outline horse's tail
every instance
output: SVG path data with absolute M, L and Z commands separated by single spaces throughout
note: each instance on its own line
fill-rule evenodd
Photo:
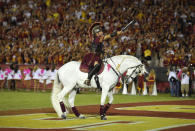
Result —
M 58 94 L 62 89 L 62 83 L 60 81 L 58 72 L 57 71 L 56 77 L 54 81 L 53 88 L 52 87 L 51 101 L 54 109 L 60 118 L 62 114 L 62 112 L 61 108 L 59 102 L 57 95 L 58 95 Z

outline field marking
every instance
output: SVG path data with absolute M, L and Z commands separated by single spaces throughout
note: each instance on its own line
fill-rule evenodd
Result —
M 146 111 L 157 111 L 172 112 L 176 112 L 191 113 L 195 113 L 195 106 L 193 105 L 148 105 L 146 106 L 141 106 L 125 107 L 116 108 L 114 109 L 121 110 L 131 110 Z
M 182 124 L 178 125 L 170 126 L 159 128 L 154 129 L 150 130 L 145 130 L 148 131 L 156 131 L 168 129 L 181 127 L 193 125 L 195 125 L 195 123 L 190 123 L 192 124 L 188 123 L 190 124 Z
M 80 126 L 79 128 L 79 126 L 75 128 L 71 128 L 71 129 L 76 130 L 85 130 L 91 128 L 100 127 L 113 125 L 122 124 L 133 124 L 131 125 L 136 124 L 145 123 L 140 121 L 138 122 L 132 122 L 134 121 L 130 122 L 132 121 L 127 122 L 129 121 L 124 122 L 124 121 L 119 120 L 117 121 L 111 121 L 103 123 L 96 123 L 89 125 Z
M 168 128 L 178 127 L 184 125 L 191 125 L 192 121 L 193 122 L 195 123 L 195 119 L 187 119 L 169 118 L 153 117 L 131 116 L 107 116 L 109 120 L 105 121 L 100 120 L 100 117 L 93 116 L 87 117 L 90 119 L 81 119 L 59 120 L 48 120 L 46 119 L 54 118 L 58 118 L 56 114 L 54 113 L 38 113 L 36 114 L 31 114 L 15 115 L 11 115 L 6 118 L 5 116 L 0 117 L 0 127 L 3 128 L 15 128 L 20 129 L 18 128 L 29 129 L 63 129 L 84 130 L 104 130 L 111 131 L 113 128 L 117 130 L 131 130 L 142 131 L 143 129 L 148 131 L 153 130 Z M 73 114 L 68 116 L 73 117 Z
M 31 113 L 27 114 L 23 114 L 11 115 L 4 115 L 0 116 L 1 117 L 6 117 L 19 116 L 26 116 L 27 115 L 28 116 L 38 114 L 54 114 L 52 113 Z

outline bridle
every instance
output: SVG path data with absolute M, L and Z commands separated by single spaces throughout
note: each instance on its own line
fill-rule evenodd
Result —
M 133 81 L 134 77 L 132 77 L 133 74 L 136 73 L 136 76 L 138 73 L 141 73 L 141 70 L 140 67 L 143 67 L 143 64 L 140 64 L 136 66 L 131 67 L 127 68 L 127 71 L 128 71 L 128 69 L 133 69 L 132 73 L 130 75 L 126 75 L 126 77 L 125 77 L 125 81 L 128 81 L 130 77 Z M 139 69 L 138 71 L 135 70 Z M 133 68 L 134 68 L 134 69 Z

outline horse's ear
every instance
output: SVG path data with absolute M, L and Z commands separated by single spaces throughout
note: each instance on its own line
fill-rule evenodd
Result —
M 143 73 L 149 74 L 148 73 L 148 71 L 146 69 L 144 64 L 142 64 Z

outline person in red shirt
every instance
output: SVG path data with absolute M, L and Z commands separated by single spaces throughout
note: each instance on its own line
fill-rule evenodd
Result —
M 140 74 L 138 76 L 137 86 L 138 84 L 137 88 L 139 95 L 141 95 L 143 91 L 144 87 L 144 78 L 145 80 L 144 75 Z
M 118 35 L 122 33 L 122 31 L 118 31 L 110 34 L 108 35 L 104 35 L 103 32 L 102 28 L 103 28 L 102 24 L 100 22 L 96 22 L 90 27 L 89 31 L 91 42 L 92 42 L 91 47 L 91 52 L 85 55 L 84 58 L 84 59 L 88 59 L 84 61 L 86 61 L 90 71 L 89 71 L 87 80 L 83 83 L 89 86 L 90 86 L 90 82 L 93 75 L 98 72 L 101 66 L 102 60 L 101 61 L 101 56 L 104 52 L 103 51 L 103 41 L 104 41 L 110 38 Z
M 154 69 L 151 69 L 149 75 L 146 79 L 147 79 L 147 84 L 148 88 L 149 92 L 148 90 L 150 96 L 151 95 L 152 95 L 154 85 L 155 79 L 156 78 Z

